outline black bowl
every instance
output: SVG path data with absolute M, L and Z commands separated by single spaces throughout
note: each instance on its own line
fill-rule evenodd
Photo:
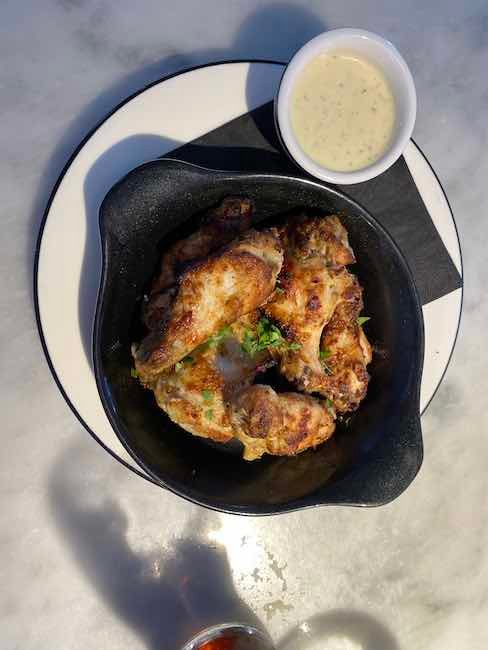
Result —
M 423 454 L 419 409 L 419 398 L 423 357 L 423 321 L 419 299 L 407 263 L 390 236 L 363 208 L 339 192 L 317 182 L 282 175 L 218 172 L 163 158 L 135 169 L 112 188 L 101 205 L 100 220 L 103 254 L 103 271 L 96 315 L 94 338 L 95 374 L 100 397 L 113 428 L 132 457 L 159 484 L 192 501 L 222 511 L 247 514 L 271 514 L 324 504 L 379 505 L 395 499 L 411 482 L 420 468 Z M 143 389 L 131 376 L 131 342 L 140 334 L 137 330 L 140 303 L 145 289 L 158 264 L 161 248 L 179 232 L 195 229 L 195 215 L 230 195 L 251 197 L 256 207 L 256 221 L 265 221 L 296 208 L 341 213 L 358 261 L 353 268 L 364 288 L 365 312 L 372 317 L 365 328 L 375 350 L 370 372 L 372 377 L 366 399 L 348 423 L 341 424 L 330 442 L 293 458 L 267 457 L 249 463 L 233 452 L 233 446 L 212 444 L 191 435 L 170 421 L 156 404 L 151 392 Z

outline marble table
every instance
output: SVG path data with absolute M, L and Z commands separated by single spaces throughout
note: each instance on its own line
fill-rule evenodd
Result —
M 484 1 L 426 3 L 419 0 L 352 2 L 167 1 L 27 0 L 0 5 L 1 218 L 0 265 L 3 287 L 0 296 L 0 356 L 2 421 L 0 563 L 0 649 L 90 648 L 176 650 L 183 639 L 199 627 L 221 620 L 238 619 L 266 627 L 280 648 L 318 648 L 332 650 L 453 650 L 488 647 L 488 519 L 484 516 L 488 506 L 487 367 L 485 347 L 488 304 L 478 293 L 488 284 L 486 198 L 488 124 L 487 115 L 488 9 Z M 414 136 L 438 172 L 456 217 L 464 253 L 465 287 L 464 313 L 459 339 L 448 373 L 423 419 L 425 458 L 419 477 L 397 501 L 378 509 L 331 508 L 260 519 L 219 515 L 193 506 L 133 475 L 100 448 L 75 419 L 52 380 L 39 343 L 32 304 L 32 268 L 37 232 L 48 196 L 69 155 L 86 133 L 115 105 L 142 86 L 177 69 L 218 59 L 253 58 L 286 60 L 299 45 L 323 29 L 351 25 L 382 33 L 396 43 L 413 70 L 420 101 Z M 312 633 L 321 637 L 320 643 L 307 642 Z

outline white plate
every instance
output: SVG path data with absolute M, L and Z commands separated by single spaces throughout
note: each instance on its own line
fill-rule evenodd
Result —
M 127 100 L 100 124 L 80 146 L 67 165 L 50 199 L 39 238 L 35 272 L 36 307 L 39 331 L 48 362 L 58 386 L 69 405 L 82 424 L 117 459 L 147 478 L 122 446 L 108 421 L 98 395 L 92 368 L 91 338 L 100 276 L 101 258 L 98 224 L 98 209 L 101 201 L 112 185 L 129 171 L 142 163 L 158 157 L 273 99 L 283 70 L 283 64 L 264 62 L 230 62 L 197 68 L 157 82 Z M 441 381 L 450 359 L 458 330 L 462 300 L 461 288 L 423 307 L 426 345 L 421 394 L 421 411 L 425 410 Z M 405 159 L 433 221 L 458 271 L 462 274 L 461 252 L 454 220 L 444 193 L 430 165 L 412 141 L 405 152 Z

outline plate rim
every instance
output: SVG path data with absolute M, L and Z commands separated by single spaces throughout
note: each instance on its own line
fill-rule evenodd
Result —
M 43 330 L 40 314 L 38 276 L 40 256 L 43 236 L 50 209 L 59 187 L 72 164 L 83 148 L 105 122 L 130 101 L 151 88 L 180 75 L 198 70 L 223 65 L 244 64 L 250 64 L 254 63 L 286 67 L 286 62 L 268 59 L 253 59 L 245 58 L 222 60 L 186 67 L 172 73 L 162 76 L 143 86 L 123 99 L 105 114 L 84 136 L 68 157 L 49 195 L 39 227 L 36 241 L 32 280 L 34 309 L 37 329 L 46 362 L 56 385 L 64 400 L 77 420 L 96 442 L 118 462 L 137 475 L 161 488 L 161 484 L 129 463 L 108 446 L 85 421 L 70 399 L 59 378 L 49 353 Z M 436 172 L 422 149 L 412 138 L 411 140 L 432 172 L 445 199 L 454 227 L 460 256 L 461 296 L 457 326 L 452 345 L 446 365 L 437 385 L 430 398 L 420 415 L 424 414 L 435 396 L 450 365 L 459 334 L 464 298 L 464 270 L 461 244 L 457 225 L 451 205 L 443 186 Z

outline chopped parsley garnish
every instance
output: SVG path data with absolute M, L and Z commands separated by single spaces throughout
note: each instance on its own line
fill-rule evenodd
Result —
M 334 405 L 331 399 L 329 398 L 328 397 L 325 401 L 326 406 L 329 411 L 333 411 L 334 407 Z
M 245 352 L 252 357 L 258 350 L 258 342 L 255 333 L 248 329 L 246 329 L 244 333 L 244 338 L 241 346 L 244 352 Z
M 217 347 L 223 340 L 231 336 L 232 336 L 232 330 L 230 326 L 225 326 L 225 327 L 205 341 L 199 348 L 203 351 L 208 349 Z
M 329 348 L 325 347 L 320 349 L 319 354 L 319 358 L 322 363 L 322 366 L 325 372 L 330 375 L 332 374 L 332 370 L 330 366 L 326 363 L 326 361 L 331 355 L 332 354 Z
M 193 357 L 189 356 L 189 355 L 185 357 L 180 361 L 175 364 L 175 371 L 178 372 L 186 365 L 191 365 L 195 362 L 194 361 Z
M 319 359 L 322 360 L 324 360 L 330 357 L 331 355 L 331 351 L 327 347 L 323 347 L 325 348 L 320 349 L 319 355 Z
M 288 343 L 284 338 L 280 330 L 267 319 L 263 317 L 257 323 L 255 332 L 249 329 L 244 330 L 244 338 L 241 347 L 251 357 L 257 353 L 265 350 L 269 348 L 280 348 L 283 350 L 297 350 L 301 348 L 301 345 L 297 343 Z
M 213 398 L 214 395 L 212 391 L 207 389 L 205 389 L 201 391 L 202 396 L 204 401 L 208 402 L 212 402 Z
M 371 317 L 367 316 L 359 316 L 357 319 L 357 324 L 361 326 L 362 325 L 368 321 L 369 321 Z
M 286 349 L 289 350 L 294 351 L 302 348 L 301 344 L 297 343 L 291 343 L 286 345 Z
M 213 418 L 213 411 L 214 410 L 210 409 L 206 411 L 205 412 L 205 417 L 210 420 L 214 419 Z
M 279 294 L 283 294 L 285 291 L 282 287 L 278 286 L 276 286 L 275 291 Z
M 131 373 L 131 377 L 136 378 L 138 378 L 138 373 L 136 369 L 135 368 L 131 368 L 130 375 Z

